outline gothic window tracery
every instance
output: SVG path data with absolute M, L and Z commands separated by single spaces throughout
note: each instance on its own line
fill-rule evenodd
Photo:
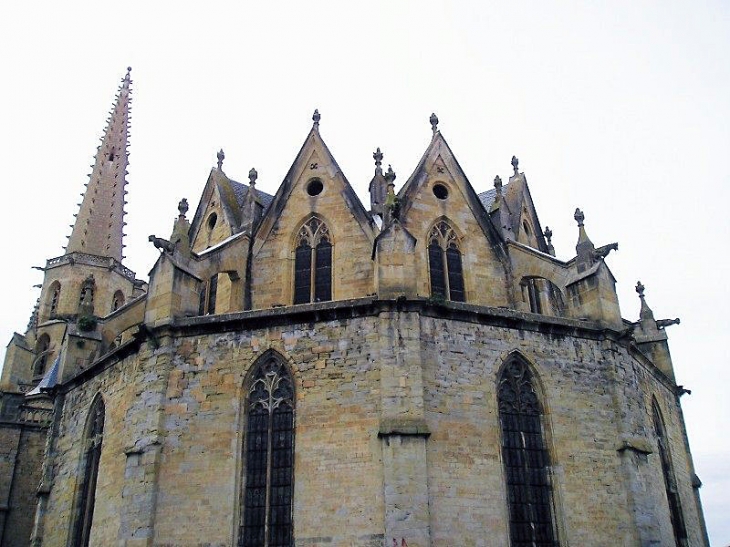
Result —
M 286 367 L 278 358 L 272 356 L 262 360 L 254 367 L 248 389 L 246 405 L 247 423 L 244 452 L 245 460 L 245 485 L 243 495 L 243 512 L 239 537 L 239 547 L 291 547 L 293 542 L 292 502 L 293 496 L 294 432 L 294 395 L 293 380 Z
M 451 226 L 445 220 L 434 225 L 429 234 L 428 255 L 432 297 L 438 297 L 454 301 L 465 302 L 465 297 L 462 264 L 459 239 Z
M 98 395 L 91 407 L 85 430 L 81 468 L 82 481 L 78 490 L 76 507 L 73 545 L 80 547 L 88 547 L 93 517 L 95 501 L 95 494 L 102 448 L 105 414 L 104 402 Z
M 542 410 L 530 369 L 521 359 L 512 358 L 503 369 L 498 382 L 498 397 L 499 417 L 502 434 L 502 454 L 507 486 L 511 547 L 558 547 L 553 519 L 552 491 L 549 478 L 549 456 L 546 448 L 542 425 Z
M 666 432 L 661 414 L 655 400 L 652 405 L 653 424 L 658 446 L 659 455 L 665 486 L 670 513 L 670 518 L 675 538 L 676 546 L 681 547 L 687 546 L 687 535 L 683 517 L 679 493 L 671 459 Z
M 332 244 L 330 232 L 326 224 L 320 218 L 312 217 L 299 230 L 295 252 L 294 281 L 294 304 L 313 302 L 328 301 L 332 299 Z

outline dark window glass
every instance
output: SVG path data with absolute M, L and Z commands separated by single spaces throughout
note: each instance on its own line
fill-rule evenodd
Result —
M 530 307 L 531 312 L 536 313 L 542 313 L 542 306 L 541 301 L 539 279 L 527 279 L 527 285 L 528 295 Z
M 506 478 L 510 524 L 511 547 L 555 547 L 559 545 L 554 530 L 552 515 L 552 496 L 549 478 L 549 461 L 542 430 L 541 408 L 533 384 L 529 369 L 522 361 L 515 359 L 506 364 L 499 381 L 498 390 L 499 416 L 502 433 L 502 452 Z
M 431 296 L 446 298 L 446 291 L 444 275 L 443 258 L 443 251 L 439 245 L 433 243 L 428 247 L 431 288 Z
M 51 290 L 50 309 L 50 317 L 52 318 L 56 315 L 60 296 L 60 284 L 57 282 L 55 282 Z
M 293 382 L 284 365 L 273 357 L 255 365 L 248 394 L 247 409 L 247 428 L 245 446 L 245 481 L 242 526 L 239 541 L 240 547 L 293 547 L 293 523 L 292 519 L 294 444 L 294 409 Z
M 207 314 L 213 314 L 215 313 L 217 293 L 218 275 L 216 274 L 211 277 L 209 282 L 208 301 L 208 307 Z
M 38 340 L 36 348 L 36 356 L 35 365 L 33 371 L 34 376 L 42 376 L 45 372 L 48 360 L 50 341 L 48 334 L 42 334 Z
M 446 253 L 448 276 L 450 299 L 453 301 L 464 302 L 465 298 L 464 291 L 461 255 L 458 249 L 453 248 L 449 248 Z
M 92 407 L 88 421 L 84 441 L 83 466 L 83 477 L 78 493 L 78 498 L 76 514 L 76 524 L 74 528 L 74 546 L 83 547 L 88 547 L 93 517 L 95 501 L 95 494 L 102 448 L 102 444 L 105 414 L 103 400 L 98 396 Z
M 205 313 L 206 295 L 207 291 L 207 287 L 205 283 L 203 283 L 199 292 L 199 304 L 198 315 L 204 315 Z
M 677 546 L 682 547 L 686 545 L 687 535 L 683 517 L 677 484 L 672 465 L 668 446 L 666 433 L 661 415 L 655 402 L 653 405 L 653 417 L 655 433 L 657 437 L 661 466 L 667 495 L 670 513 L 670 518 Z
M 428 255 L 429 263 L 429 272 L 432 296 L 461 302 L 465 302 L 465 294 L 462 263 L 458 239 L 454 231 L 447 222 L 443 221 L 435 225 L 431 230 L 429 237 Z
M 311 264 L 312 248 L 308 243 L 302 242 L 295 252 L 295 287 L 294 304 L 297 304 L 310 302 L 311 292 Z
M 321 240 L 316 249 L 315 293 L 315 301 L 327 301 L 331 300 L 331 269 L 332 247 L 328 240 Z

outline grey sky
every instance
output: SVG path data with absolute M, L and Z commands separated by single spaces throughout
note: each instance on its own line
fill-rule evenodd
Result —
M 321 133 L 363 202 L 373 169 L 372 152 L 378 145 L 403 184 L 430 140 L 429 113 L 437 112 L 442 131 L 477 191 L 489 189 L 496 174 L 508 178 L 513 153 L 527 176 L 542 225 L 553 229 L 558 258 L 571 258 L 578 232 L 572 214 L 578 205 L 585 212 L 587 232 L 597 245 L 618 241 L 621 249 L 606 260 L 616 276 L 624 318 L 637 320 L 639 303 L 633 288 L 639 278 L 657 318 L 680 317 L 683 324 L 668 330 L 677 379 L 694 393 L 682 400 L 713 545 L 730 545 L 730 417 L 727 330 L 730 177 L 725 166 L 730 145 L 730 5 L 726 2 L 643 3 L 459 2 L 280 2 L 85 2 L 4 2 L 0 8 L 0 59 L 2 67 L 0 141 L 0 231 L 3 235 L 2 282 L 7 291 L 0 315 L 0 341 L 5 345 L 14 330 L 24 330 L 42 278 L 30 267 L 61 254 L 112 99 L 128 64 L 133 67 L 133 104 L 126 264 L 145 279 L 157 253 L 146 240 L 150 233 L 168 237 L 180 197 L 187 197 L 194 208 L 219 148 L 226 150 L 225 172 L 243 182 L 250 167 L 258 168 L 260 188 L 273 194 L 305 138 L 315 106 L 322 112 Z

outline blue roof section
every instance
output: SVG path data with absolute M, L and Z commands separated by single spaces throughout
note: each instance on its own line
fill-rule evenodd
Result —
M 35 388 L 26 394 L 26 396 L 38 395 L 42 394 L 42 392 L 52 388 L 58 383 L 58 370 L 60 366 L 60 354 L 54 361 L 52 365 Z
M 248 185 L 229 179 L 232 188 L 239 206 L 242 207 L 249 189 Z M 273 201 L 274 197 L 260 190 L 256 189 L 256 194 L 265 209 Z

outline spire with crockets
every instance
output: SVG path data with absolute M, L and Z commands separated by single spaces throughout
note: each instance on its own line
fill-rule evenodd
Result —
M 128 160 L 129 121 L 130 104 L 131 68 L 128 68 L 121 85 L 106 128 L 97 151 L 91 174 L 67 245 L 66 253 L 78 252 L 105 257 L 109 257 L 121 262 L 123 258 L 123 231 L 125 210 L 126 180 Z

